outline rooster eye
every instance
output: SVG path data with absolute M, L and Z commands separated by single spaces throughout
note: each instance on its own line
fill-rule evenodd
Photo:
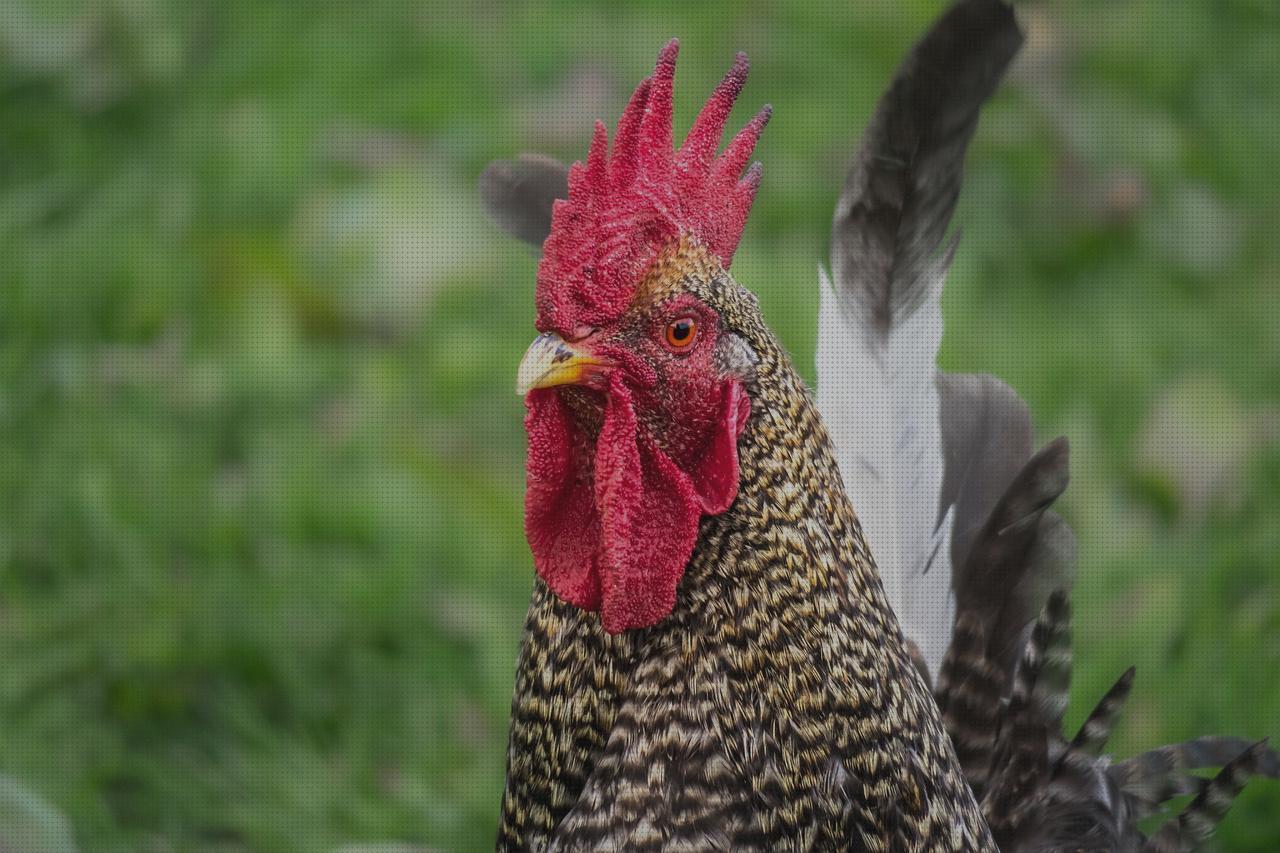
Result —
M 691 317 L 683 317 L 668 324 L 665 334 L 666 341 L 672 348 L 680 350 L 688 348 L 695 340 L 697 333 L 697 324 L 695 319 Z

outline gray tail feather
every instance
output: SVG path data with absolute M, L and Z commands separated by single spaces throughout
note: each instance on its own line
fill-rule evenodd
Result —
M 1171 798 L 1199 791 L 1206 781 L 1188 771 L 1210 768 L 1223 767 L 1255 746 L 1252 742 L 1236 737 L 1206 736 L 1182 743 L 1160 747 L 1115 764 L 1110 772 L 1129 801 L 1136 817 L 1142 819 L 1158 813 Z M 1250 773 L 1280 779 L 1280 759 L 1273 750 L 1262 749 L 1252 761 Z
M 1035 710 L 1035 718 L 1055 732 L 1061 732 L 1062 719 L 1066 709 L 1071 678 L 1072 654 L 1071 640 L 1070 605 L 1066 593 L 1059 591 L 1051 595 L 1040 618 L 1034 626 L 1031 639 L 1027 645 L 1028 653 L 1033 650 L 1038 659 L 1036 675 L 1028 693 L 1028 700 Z
M 1235 737 L 1219 736 L 1205 736 L 1181 743 L 1157 748 L 1117 763 L 1116 770 L 1117 778 L 1127 785 L 1169 774 L 1221 766 L 1250 747 L 1254 742 Z M 1257 766 L 1260 774 L 1280 779 L 1280 761 L 1273 752 L 1269 751 L 1259 757 Z
M 944 722 L 998 844 L 1004 851 L 1112 850 L 1191 851 L 1211 834 L 1249 778 L 1259 775 L 1280 778 L 1280 756 L 1264 745 L 1230 737 L 1206 737 L 1159 748 L 1113 764 L 1108 757 L 1098 757 L 1133 681 L 1134 669 L 1128 669 L 1104 696 L 1070 742 L 1060 729 L 1070 682 L 1070 607 L 1066 592 L 1052 592 L 1032 629 L 1011 682 L 1003 693 L 998 688 L 1001 674 L 973 610 L 958 615 L 955 639 L 939 677 L 937 691 Z M 1143 836 L 1138 823 L 1164 811 L 1172 799 L 1194 793 L 1195 799 L 1148 840 Z M 1222 767 L 1212 781 L 1193 775 L 1190 770 Z
M 1149 853 L 1170 853 L 1193 850 L 1210 837 L 1250 778 L 1265 771 L 1263 767 L 1276 762 L 1276 753 L 1267 748 L 1265 739 L 1249 746 L 1225 764 L 1215 777 L 1202 783 L 1196 796 L 1177 817 L 1167 822 L 1141 848 Z
M 939 503 L 939 523 L 947 507 L 955 505 L 951 541 L 952 564 L 958 572 L 966 563 L 972 547 L 996 504 L 1033 452 L 1032 421 L 1026 405 L 1016 392 L 1002 381 L 990 375 L 940 373 L 937 378 L 939 397 L 939 424 L 943 442 L 944 474 Z
M 946 238 L 961 188 L 966 151 L 977 127 L 983 104 L 993 95 L 1024 40 L 1011 6 L 1001 0 L 957 0 L 933 24 L 901 62 L 865 130 L 834 211 L 831 244 L 831 276 L 839 308 L 860 341 L 886 343 L 925 304 L 933 310 L 958 240 Z M 1007 385 L 992 376 L 936 373 L 937 434 L 941 448 L 941 480 L 931 526 L 909 534 L 923 537 L 925 551 L 950 512 L 949 586 L 954 594 L 962 585 L 956 578 L 993 507 L 1032 454 L 1031 421 L 1025 405 Z M 928 641 L 949 634 L 950 608 L 945 608 L 937 625 L 906 625 L 934 649 L 928 665 L 939 665 L 939 645 Z M 903 466 L 922 465 L 921 481 L 932 483 L 936 464 L 931 453 L 892 460 L 899 477 Z M 1010 668 L 1021 648 L 988 621 L 986 641 L 1002 644 Z M 840 378 L 825 375 L 819 358 L 819 386 Z M 1030 609 L 1031 620 L 1043 602 L 1046 589 Z M 822 412 L 829 422 L 839 421 L 839 412 Z M 855 509 L 868 496 L 854 493 Z M 909 567 L 893 564 L 888 571 L 905 572 Z M 934 418 L 926 406 L 921 418 Z M 877 548 L 873 526 L 870 545 Z
M 983 623 L 974 611 L 961 611 L 957 615 L 953 641 L 940 668 L 935 693 L 944 723 L 966 776 L 976 795 L 981 796 L 987 786 L 991 760 L 1003 711 L 1004 691 L 1003 673 L 995 666 L 988 653 Z
M 533 245 L 541 246 L 550 231 L 552 207 L 555 200 L 567 198 L 568 166 L 544 155 L 525 153 L 516 160 L 498 160 L 489 164 L 479 177 L 479 190 L 484 207 L 495 223 L 510 235 Z
M 1071 743 L 1071 748 L 1092 756 L 1100 755 L 1111 735 L 1116 721 L 1132 687 L 1136 671 L 1135 667 L 1130 666 L 1100 700 L 1081 726 Z
M 965 150 L 977 124 L 982 104 L 991 96 L 1023 40 L 1011 9 L 999 0 L 965 0 L 952 6 L 929 30 L 900 65 L 864 133 L 860 150 L 835 209 L 832 233 L 832 275 L 847 313 L 884 332 L 923 303 L 932 286 L 939 287 L 955 241 L 944 252 L 938 253 L 959 195 Z
M 1064 635 L 1069 654 L 1068 609 L 1064 595 L 1054 594 L 1036 623 L 1018 666 L 1010 698 L 1000 724 L 991 757 L 988 782 L 981 803 L 995 839 L 1003 850 L 1015 847 L 1026 826 L 1039 822 L 1041 805 L 1037 794 L 1048 784 L 1050 767 L 1050 740 L 1054 732 L 1043 709 L 1057 700 L 1045 701 L 1046 697 L 1058 693 L 1062 668 L 1055 660 L 1062 650 Z
M 919 642 L 928 668 L 939 667 L 951 629 L 954 552 L 943 545 L 951 531 L 942 529 L 949 513 L 986 516 L 989 505 L 975 511 L 970 493 L 995 500 L 1030 452 L 1030 424 L 1021 402 L 998 379 L 940 376 L 935 366 L 941 323 L 938 299 L 959 238 L 947 235 L 961 187 L 965 153 L 977 127 L 983 103 L 990 98 L 1024 40 L 1011 8 L 1000 0 L 962 0 L 947 8 L 900 63 L 863 133 L 833 214 L 830 255 L 831 289 L 824 288 L 817 359 L 818 405 L 834 437 L 849 494 L 868 528 L 868 541 L 879 559 L 888 594 L 909 637 Z M 881 395 L 871 411 L 885 413 L 883 423 L 851 425 L 845 415 L 850 405 L 847 395 Z M 1026 442 L 990 441 L 992 421 L 1011 417 L 1026 437 Z M 935 614 L 923 602 L 947 600 Z M 850 353 L 862 354 L 865 362 L 850 364 Z M 868 435 L 891 437 L 889 441 L 866 440 Z M 857 344 L 841 345 L 841 333 Z
M 1212 831 L 1244 784 L 1254 775 L 1280 776 L 1280 759 L 1274 751 L 1238 738 L 1206 737 L 1156 749 L 1117 763 L 1101 754 L 1134 681 L 1134 669 L 1128 669 L 1104 695 L 1071 740 L 1061 731 L 1072 668 L 1069 591 L 1073 575 L 1070 532 L 1050 507 L 1067 485 L 1068 452 L 1066 442 L 1058 439 L 1029 459 L 996 503 L 973 541 L 963 570 L 957 576 L 957 615 L 952 641 L 937 680 L 935 694 L 959 759 L 1001 848 L 1006 851 L 1097 850 L 1191 850 Z M 1138 823 L 1163 812 L 1173 799 L 1192 793 L 1197 799 L 1148 841 Z M 1205 780 L 1189 771 L 1223 767 L 1215 780 Z M 1011 664 L 1009 648 L 1019 650 Z
M 1055 589 L 1069 589 L 1072 579 L 1074 538 L 1059 517 L 1049 511 L 1053 501 L 1067 488 L 1069 448 L 1066 439 L 1056 439 L 1028 460 L 997 502 L 973 543 L 954 580 L 958 612 L 974 612 L 983 626 L 989 658 L 1004 675 L 1005 684 L 1009 684 L 1017 657 L 1026 645 L 1026 630 Z

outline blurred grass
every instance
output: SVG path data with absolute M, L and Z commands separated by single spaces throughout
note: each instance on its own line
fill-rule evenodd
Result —
M 489 159 L 533 148 L 573 160 L 584 150 L 592 118 L 612 119 L 666 37 L 683 38 L 676 125 L 684 127 L 737 48 L 754 61 L 740 116 L 769 100 L 776 115 L 758 151 L 767 178 L 734 267 L 807 372 L 812 359 L 816 277 L 834 198 L 857 133 L 902 52 L 940 8 L 941 2 L 537 4 L 182 2 L 176 0 L 9 0 L 0 10 L 0 771 L 65 812 L 84 850 L 322 850 L 349 843 L 400 840 L 442 849 L 485 849 L 497 817 L 511 676 L 532 570 L 521 532 L 522 408 L 510 389 L 514 367 L 531 333 L 533 256 L 484 224 L 473 196 L 474 177 Z M 1043 438 L 1071 437 L 1074 478 L 1064 508 L 1081 542 L 1074 719 L 1131 662 L 1139 680 L 1114 745 L 1121 754 L 1200 733 L 1280 734 L 1280 195 L 1280 68 L 1272 59 L 1280 15 L 1269 0 L 1025 3 L 1028 47 L 974 139 L 959 220 L 966 234 L 947 292 L 946 368 L 996 372 L 1028 398 Z M 1232 811 L 1219 843 L 1224 850 L 1272 851 L 1280 838 L 1280 784 L 1255 783 Z

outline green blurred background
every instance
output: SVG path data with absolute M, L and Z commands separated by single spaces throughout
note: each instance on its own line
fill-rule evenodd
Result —
M 21 849 L 141 850 L 324 850 L 398 840 L 418 849 L 477 850 L 490 847 L 499 798 L 512 674 L 532 572 L 521 530 L 523 435 L 512 375 L 532 332 L 534 253 L 499 234 L 480 214 L 473 185 L 486 161 L 528 149 L 579 158 L 596 116 L 611 122 L 667 37 L 683 38 L 676 97 L 679 132 L 740 48 L 754 63 L 736 123 L 771 101 L 776 114 L 758 149 L 766 177 L 734 269 L 759 294 L 767 317 L 811 378 L 817 265 L 826 253 L 830 211 L 856 137 L 897 61 L 943 5 L 939 0 L 656 3 L 299 3 L 280 0 L 5 0 L 0 5 L 0 775 L 0 841 Z M 1280 62 L 1280 11 L 1273 0 L 1106 1 L 1021 4 L 1028 45 L 976 133 L 958 220 L 965 234 L 946 295 L 945 367 L 1001 375 L 1030 402 L 1041 439 L 1071 437 L 1074 479 L 1063 504 L 1081 545 L 1074 720 L 1132 662 L 1139 680 L 1113 746 L 1122 754 L 1207 732 L 1280 737 Z M 1222 850 L 1274 851 L 1280 838 L 1280 783 L 1254 783 L 1219 834 Z

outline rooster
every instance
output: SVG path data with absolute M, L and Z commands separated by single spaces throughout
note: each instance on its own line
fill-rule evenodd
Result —
M 538 155 L 491 165 L 480 184 L 488 209 L 507 232 L 543 246 L 536 291 L 538 336 L 519 369 L 529 440 L 526 528 L 538 575 L 518 664 L 499 849 L 674 849 L 1183 850 L 1207 836 L 1249 776 L 1280 769 L 1264 744 L 1208 737 L 1114 763 L 1100 753 L 1134 676 L 1126 672 L 1071 739 L 1061 732 L 1070 670 L 1069 602 L 1073 539 L 1050 506 L 1066 486 L 1067 448 L 1061 439 L 1032 455 L 1030 417 L 1017 394 L 993 377 L 940 374 L 934 366 L 941 329 L 939 294 L 956 242 L 943 242 L 959 190 L 963 155 L 980 110 L 1022 42 L 1011 11 L 997 0 L 963 0 L 948 11 L 908 56 L 874 115 L 836 210 L 830 278 L 823 273 L 816 404 L 746 290 L 727 273 L 760 178 L 759 165 L 741 173 L 770 114 L 767 106 L 716 156 L 725 120 L 747 77 L 741 54 L 676 151 L 671 150 L 671 96 L 677 43 L 668 44 L 624 111 L 612 142 L 598 123 L 586 162 L 568 169 Z M 1146 839 L 1137 824 L 1185 793 L 1196 796 L 1181 814 Z M 1186 772 L 1207 765 L 1223 769 L 1210 781 Z

